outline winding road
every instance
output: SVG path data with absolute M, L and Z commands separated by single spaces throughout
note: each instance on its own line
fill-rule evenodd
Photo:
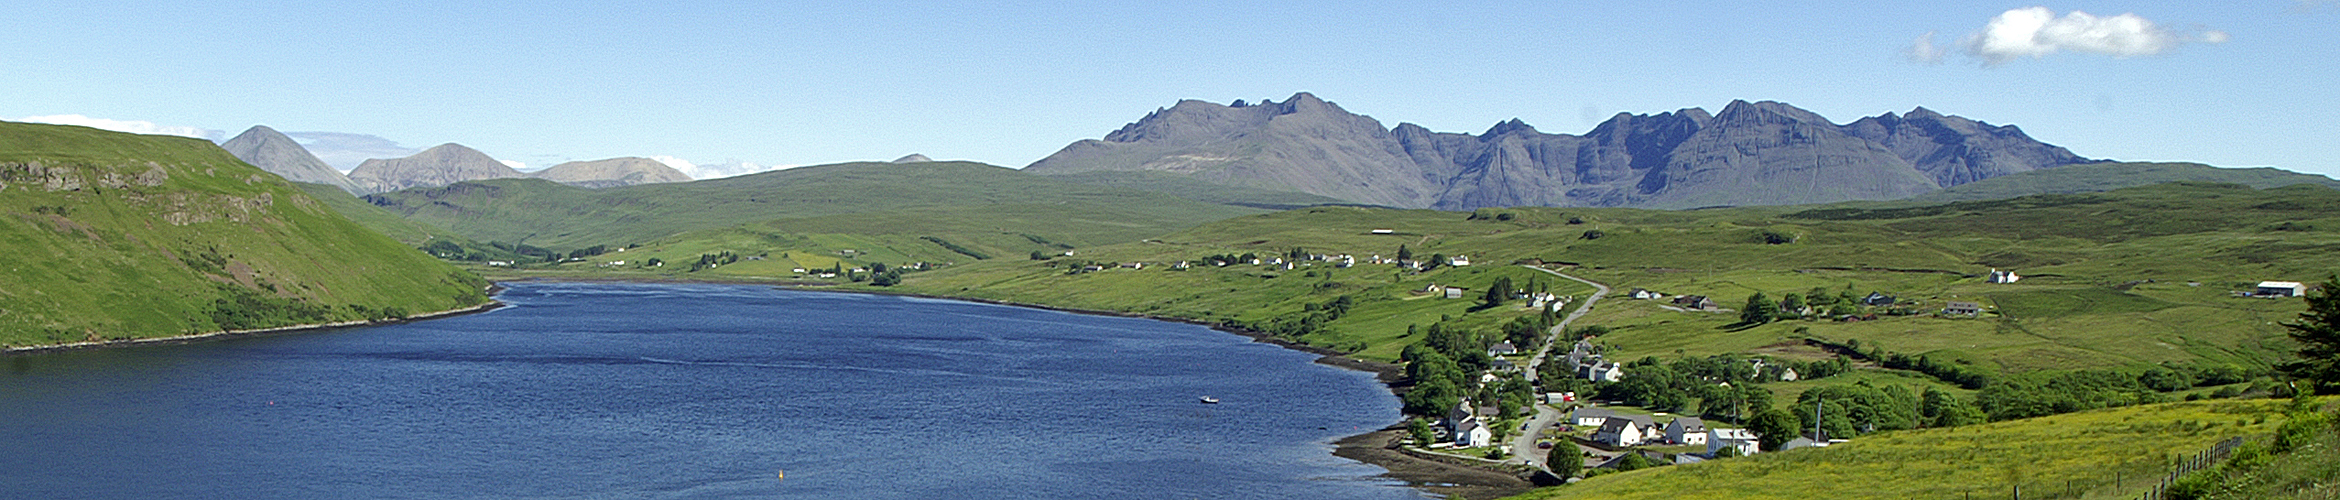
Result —
M 1529 265 L 1521 266 L 1582 283 L 1595 287 L 1597 291 L 1585 299 L 1583 303 L 1565 317 L 1549 331 L 1547 340 L 1530 360 L 1527 367 L 1526 377 L 1531 383 L 1536 380 L 1538 369 L 1552 349 L 1558 344 L 1559 336 L 1564 333 L 1571 323 L 1586 313 L 1603 297 L 1611 293 L 1611 289 L 1604 284 L 1564 274 L 1545 268 Z
M 1598 300 L 1611 293 L 1611 289 L 1604 284 L 1564 274 L 1538 266 L 1522 265 L 1528 268 L 1593 286 L 1598 290 L 1586 299 L 1548 332 L 1548 338 L 1527 365 L 1526 377 L 1531 383 L 1536 380 L 1538 369 L 1561 338 L 1571 323 L 1588 312 Z M 1559 410 L 1548 406 L 1537 405 L 1537 416 L 1528 421 L 1528 428 L 1519 433 L 1512 445 L 1513 457 L 1523 463 L 1542 466 L 1541 462 L 1546 454 L 1535 446 L 1538 435 L 1561 417 Z M 1562 446 L 1574 446 L 1574 442 L 1563 442 Z

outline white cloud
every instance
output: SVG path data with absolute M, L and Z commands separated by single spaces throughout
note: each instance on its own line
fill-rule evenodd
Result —
M 652 156 L 650 158 L 677 170 L 696 180 L 701 180 L 736 176 L 794 167 L 799 165 L 764 165 L 732 159 L 723 163 L 702 165 L 672 156 Z
M 2039 58 L 2062 51 L 2091 53 L 2123 58 L 2162 54 L 2188 42 L 2221 43 L 2229 37 L 2223 32 L 2209 31 L 2197 36 L 2182 35 L 2134 14 L 2100 17 L 2076 10 L 2060 16 L 2046 7 L 2030 7 L 2005 11 L 1992 19 L 1983 31 L 1970 36 L 1964 41 L 1967 54 L 1981 60 L 1986 65 L 1996 65 L 2024 57 Z M 1921 37 L 1921 43 L 1930 43 L 1929 38 Z
M 1948 48 L 1935 44 L 1936 31 L 1929 31 L 1914 40 L 1911 45 L 1904 49 L 1904 54 L 1910 61 L 1931 65 L 1942 64 L 1949 52 Z
M 515 170 L 525 170 L 528 168 L 526 163 L 513 160 L 496 160 L 501 163 Z
M 142 134 L 171 135 L 218 141 L 225 137 L 224 132 L 196 127 L 162 125 L 147 121 L 119 120 L 96 118 L 75 114 L 24 117 L 10 120 L 21 122 L 83 126 L 113 131 Z

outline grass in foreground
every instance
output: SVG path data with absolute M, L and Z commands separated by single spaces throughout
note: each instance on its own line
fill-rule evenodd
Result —
M 2229 437 L 2264 435 L 2282 423 L 2286 399 L 2171 403 L 2101 410 L 1962 427 L 1882 433 L 1826 448 L 1813 448 L 1605 475 L 1571 485 L 1541 489 L 1513 499 L 1673 499 L 1696 498 L 1769 499 L 1860 498 L 2006 498 L 2020 485 L 2024 498 L 2135 498 L 2167 475 L 2175 457 L 2193 454 Z

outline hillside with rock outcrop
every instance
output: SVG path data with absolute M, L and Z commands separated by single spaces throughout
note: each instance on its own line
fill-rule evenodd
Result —
M 476 306 L 487 302 L 481 279 L 349 221 L 281 177 L 246 164 L 219 147 L 201 139 L 120 133 L 75 126 L 0 123 L 0 251 L 12 257 L 0 270 L 0 345 L 13 348 L 179 336 L 311 324 L 389 319 Z

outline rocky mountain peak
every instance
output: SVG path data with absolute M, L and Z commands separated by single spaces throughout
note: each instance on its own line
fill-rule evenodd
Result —
M 256 125 L 221 145 L 228 152 L 244 162 L 293 181 L 331 185 L 356 194 L 362 189 L 344 174 L 328 165 L 293 139 L 265 125 Z
M 528 177 L 543 179 L 570 185 L 591 188 L 602 188 L 657 183 L 690 182 L 689 176 L 661 162 L 649 158 L 633 157 L 623 157 L 600 160 L 568 162 L 528 174 Z
M 1532 134 L 1540 133 L 1536 129 L 1516 117 L 1507 121 L 1500 122 L 1489 129 L 1481 135 L 1482 140 L 1521 132 Z
M 454 143 L 446 143 L 404 158 L 392 159 L 368 159 L 348 175 L 368 193 L 386 192 L 415 187 L 437 186 L 472 180 L 525 177 L 522 173 L 477 150 Z

